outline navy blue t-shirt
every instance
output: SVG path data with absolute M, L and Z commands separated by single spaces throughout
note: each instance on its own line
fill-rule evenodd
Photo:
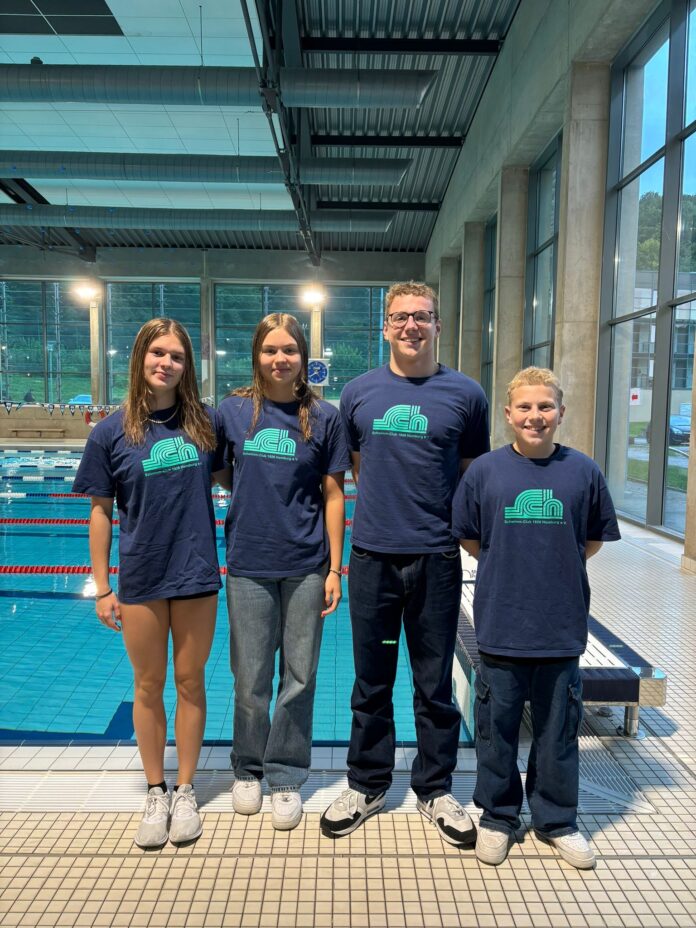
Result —
M 617 541 L 620 536 L 612 501 L 599 465 L 582 453 L 559 444 L 550 458 L 533 459 L 517 454 L 510 444 L 473 461 L 457 489 L 453 505 L 453 531 L 457 537 L 481 542 L 474 597 L 474 617 L 478 644 L 481 652 L 510 657 L 570 657 L 580 655 L 586 648 L 590 594 L 585 561 L 586 541 Z
M 300 576 L 316 571 L 327 560 L 329 549 L 323 514 L 322 477 L 349 469 L 350 461 L 337 409 L 320 399 L 310 414 L 311 438 L 303 441 L 298 418 L 299 403 L 277 403 L 266 400 L 253 432 L 249 432 L 253 411 L 253 400 L 232 395 L 222 401 L 218 409 L 226 443 L 226 460 L 233 464 L 232 497 L 225 524 L 228 572 L 233 576 L 266 577 Z
M 116 499 L 119 515 L 119 600 L 128 604 L 217 591 L 221 585 L 215 538 L 214 513 L 211 494 L 211 473 L 223 467 L 223 449 L 216 412 L 206 407 L 218 437 L 219 449 L 214 453 L 202 451 L 178 425 L 178 415 L 167 422 L 147 423 L 144 443 L 139 446 L 127 445 L 123 429 L 123 410 L 118 410 L 97 424 L 88 438 L 73 487 L 73 492 Z M 150 414 L 153 419 L 165 420 L 174 412 L 173 407 Z
M 358 490 L 352 530 L 352 544 L 368 550 L 391 553 L 426 553 L 448 551 L 458 548 L 451 530 L 451 502 L 459 478 L 461 458 L 476 458 L 489 449 L 487 402 L 481 386 L 467 376 L 441 365 L 435 374 L 424 378 L 408 378 L 396 375 L 388 365 L 368 372 L 352 380 L 342 391 L 340 407 L 350 449 L 361 454 Z

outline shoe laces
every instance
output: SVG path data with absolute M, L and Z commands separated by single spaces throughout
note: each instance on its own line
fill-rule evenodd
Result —
M 435 800 L 434 806 L 440 806 L 439 812 L 446 812 L 455 817 L 463 818 L 466 814 L 458 801 L 450 794 L 447 794 Z
M 177 790 L 174 796 L 172 811 L 173 815 L 189 817 L 197 812 L 197 805 L 193 788 L 186 790 Z
M 338 810 L 347 812 L 350 814 L 356 811 L 357 809 L 359 793 L 355 790 L 349 787 L 341 793 L 335 801 L 335 805 Z
M 587 846 L 587 842 L 583 835 L 578 830 L 569 834 L 562 836 L 562 840 L 566 845 L 570 845 L 577 849 L 585 849 Z
M 161 815 L 168 816 L 169 812 L 169 797 L 168 793 L 155 792 L 153 789 L 147 792 L 145 815 L 145 819 L 154 819 Z

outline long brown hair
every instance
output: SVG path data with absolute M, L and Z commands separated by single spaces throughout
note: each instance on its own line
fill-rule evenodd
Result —
M 169 318 L 154 318 L 144 324 L 136 335 L 130 359 L 128 393 L 124 403 L 124 433 L 128 444 L 139 445 L 143 443 L 151 409 L 149 405 L 150 392 L 145 379 L 144 370 L 145 357 L 150 346 L 155 339 L 165 335 L 173 335 L 182 343 L 185 357 L 184 371 L 177 387 L 177 402 L 179 406 L 179 425 L 202 451 L 214 451 L 216 447 L 216 437 L 210 420 L 200 399 L 196 378 L 193 346 L 187 330 L 177 321 Z
M 308 371 L 308 348 L 304 334 L 298 321 L 293 315 L 286 313 L 273 313 L 266 316 L 258 323 L 252 339 L 252 384 L 233 390 L 231 394 L 253 399 L 253 414 L 248 434 L 252 433 L 260 417 L 265 396 L 264 385 L 259 362 L 263 342 L 269 333 L 282 328 L 297 343 L 301 359 L 301 368 L 293 387 L 295 399 L 299 402 L 298 419 L 303 440 L 308 441 L 311 436 L 311 413 L 318 407 L 317 396 L 309 385 L 307 377 Z

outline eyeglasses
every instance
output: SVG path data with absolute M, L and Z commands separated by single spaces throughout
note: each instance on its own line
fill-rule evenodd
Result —
M 435 317 L 434 311 L 419 310 L 414 312 L 396 312 L 387 315 L 387 318 L 393 327 L 398 328 L 405 326 L 409 318 L 413 318 L 415 325 L 426 325 L 431 323 Z

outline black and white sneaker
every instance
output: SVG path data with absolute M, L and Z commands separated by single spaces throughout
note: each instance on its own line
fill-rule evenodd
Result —
M 424 816 L 434 824 L 443 839 L 454 846 L 461 846 L 475 843 L 477 833 L 476 829 L 470 817 L 457 800 L 450 793 L 428 801 L 418 799 L 417 808 Z
M 349 787 L 340 794 L 323 813 L 320 820 L 321 833 L 325 836 L 331 838 L 336 838 L 348 835 L 355 830 L 369 817 L 381 811 L 385 804 L 385 792 L 375 795 L 367 795 Z

